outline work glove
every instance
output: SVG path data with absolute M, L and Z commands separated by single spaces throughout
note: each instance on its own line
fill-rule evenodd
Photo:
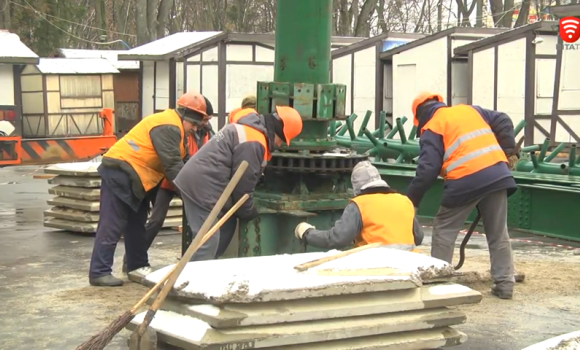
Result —
M 508 166 L 510 170 L 515 170 L 517 165 L 518 161 L 519 160 L 517 155 L 512 155 L 508 157 Z
M 305 222 L 300 222 L 296 227 L 294 232 L 297 239 L 302 240 L 303 237 L 306 232 L 311 229 L 315 229 L 315 226 L 312 225 Z

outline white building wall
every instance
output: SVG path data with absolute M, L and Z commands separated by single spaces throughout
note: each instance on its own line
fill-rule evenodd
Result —
M 498 47 L 497 88 L 498 86 L 497 97 L 497 110 L 505 113 L 510 116 L 515 126 L 524 119 L 525 113 L 525 87 L 526 83 L 525 79 L 526 67 L 526 38 L 521 38 L 501 45 Z M 540 136 L 534 136 L 535 141 Z
M 409 49 L 393 56 L 393 118 L 406 116 L 408 120 L 404 125 L 405 132 L 408 136 L 413 125 L 412 102 L 417 93 L 421 91 L 437 91 L 446 101 L 447 81 L 447 38 L 444 37 L 414 48 Z
M 142 61 L 143 68 L 142 81 L 142 117 L 150 115 L 154 113 L 154 99 L 155 93 L 154 88 L 155 84 L 154 79 L 154 61 Z
M 169 108 L 169 61 L 156 61 L 156 65 L 155 74 L 156 78 L 155 85 L 155 111 L 161 111 Z
M 376 78 L 376 46 L 371 47 L 354 53 L 354 85 L 352 86 L 354 107 L 352 105 L 352 112 L 358 115 L 358 117 L 354 124 L 355 130 L 357 133 L 361 125 L 368 110 L 372 112 L 367 128 L 373 132 L 377 127 L 375 122 Z M 347 86 L 347 99 L 351 96 L 348 92 L 349 83 Z M 351 110 L 347 109 L 347 112 Z
M 15 105 L 14 86 L 14 80 L 13 65 L 7 64 L 0 64 L 0 105 L 11 106 Z
M 494 86 L 494 73 L 495 69 L 494 56 L 494 48 L 491 48 L 473 53 L 473 66 L 472 93 L 472 104 L 480 106 L 489 109 L 494 109 L 494 97 L 495 93 Z
M 580 64 L 580 50 L 564 49 L 563 54 L 562 68 L 560 80 L 559 110 L 580 110 Z M 576 134 L 580 135 L 580 112 L 573 115 L 560 115 L 560 117 Z M 558 129 L 556 133 L 556 141 L 562 140 L 568 142 L 575 142 L 568 134 L 568 132 Z

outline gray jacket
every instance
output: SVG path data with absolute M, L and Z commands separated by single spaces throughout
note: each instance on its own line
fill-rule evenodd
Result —
M 211 210 L 218 200 L 237 168 L 244 160 L 248 162 L 248 168 L 233 192 L 231 197 L 226 204 L 222 212 L 226 211 L 246 193 L 251 196 L 236 213 L 237 217 L 247 220 L 255 218 L 258 214 L 253 202 L 253 192 L 267 163 L 263 160 L 265 152 L 273 149 L 273 134 L 267 131 L 263 117 L 255 114 L 246 117 L 234 124 L 228 124 L 215 134 L 185 165 L 174 181 L 175 185 L 181 196 L 185 196 L 204 209 Z M 243 128 L 239 125 L 246 125 L 259 131 L 266 136 L 269 150 L 265 149 L 260 142 L 246 138 Z

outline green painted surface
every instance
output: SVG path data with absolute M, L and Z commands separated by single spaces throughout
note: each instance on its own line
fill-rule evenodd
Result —
M 332 18 L 332 0 L 278 0 L 276 6 L 276 39 L 274 81 L 279 82 L 323 84 L 329 83 L 330 77 Z
M 509 198 L 508 211 L 508 224 L 510 228 L 557 238 L 580 241 L 580 226 L 576 219 L 575 213 L 580 202 L 580 178 L 573 176 L 514 172 L 514 177 L 519 187 L 518 191 Z M 390 169 L 388 165 L 378 164 L 379 170 L 383 179 L 400 192 L 405 193 L 414 175 L 414 171 L 395 169 Z M 443 191 L 443 179 L 439 178 L 425 196 L 420 206 L 418 216 L 425 218 L 433 218 L 438 210 Z M 477 213 L 474 209 L 467 221 L 471 223 Z
M 291 106 L 299 112 L 303 120 L 303 130 L 290 145 L 273 154 L 275 167 L 271 165 L 266 169 L 264 181 L 254 192 L 255 203 L 260 212 L 260 217 L 250 222 L 240 222 L 240 243 L 238 251 L 239 256 L 252 256 L 299 252 L 303 250 L 293 231 L 298 223 L 306 220 L 321 229 L 329 229 L 340 216 L 350 197 L 349 189 L 350 171 L 348 167 L 343 168 L 344 157 L 322 156 L 324 152 L 335 149 L 338 145 L 334 133 L 328 134 L 329 125 L 336 129 L 336 119 L 345 119 L 346 85 L 330 84 L 332 11 L 332 0 L 277 0 L 277 6 L 274 82 L 257 82 L 257 112 L 264 114 L 276 111 L 274 106 Z M 309 246 L 308 251 L 314 251 Z

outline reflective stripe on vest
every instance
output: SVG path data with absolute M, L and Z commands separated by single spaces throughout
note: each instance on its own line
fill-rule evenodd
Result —
M 248 108 L 242 109 L 240 108 L 235 110 L 230 113 L 230 123 L 236 123 L 242 118 L 250 115 L 257 114 L 256 110 L 252 108 Z
M 502 161 L 507 162 L 507 158 L 498 143 L 492 130 L 479 113 L 472 106 L 458 105 L 451 107 L 441 108 L 436 111 L 432 118 L 422 130 L 429 130 L 442 136 L 445 150 L 441 175 L 448 179 L 457 179 L 474 173 Z
M 415 212 L 413 204 L 406 196 L 395 193 L 387 194 L 377 193 L 358 196 L 350 200 L 356 204 L 361 215 L 362 223 L 362 229 L 355 241 L 355 246 L 361 246 L 373 243 L 381 243 L 385 245 L 389 248 L 414 251 L 413 223 Z
M 129 164 L 138 175 L 144 190 L 146 192 L 157 186 L 164 176 L 163 167 L 152 144 L 150 137 L 150 131 L 154 128 L 161 125 L 173 125 L 179 128 L 181 134 L 180 147 L 179 151 L 181 159 L 185 158 L 184 135 L 184 131 L 181 119 L 174 110 L 168 110 L 145 117 L 136 125 L 121 139 L 116 142 L 103 156 L 106 157 L 121 160 Z
M 266 166 L 271 157 L 267 143 L 266 136 L 261 132 L 249 126 L 234 123 L 233 125 L 235 126 L 237 132 L 239 143 L 240 144 L 247 142 L 259 142 L 263 146 L 264 150 L 263 160 L 262 163 L 262 167 Z

